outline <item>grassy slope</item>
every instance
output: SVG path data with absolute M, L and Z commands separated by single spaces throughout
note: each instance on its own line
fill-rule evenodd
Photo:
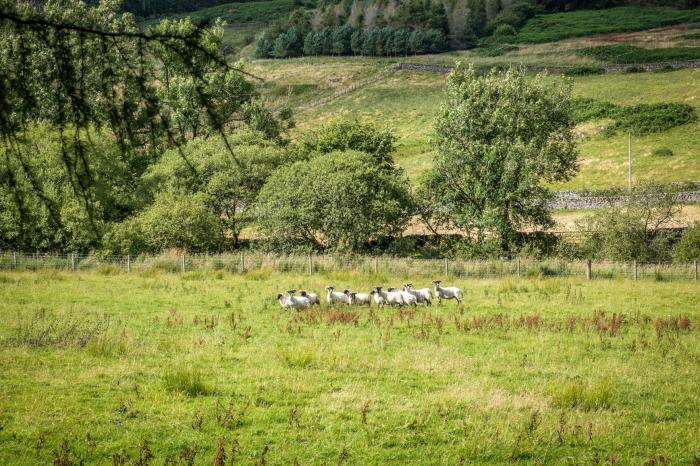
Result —
M 431 164 L 429 139 L 435 114 L 441 99 L 445 75 L 431 73 L 399 72 L 387 79 L 346 95 L 322 106 L 297 112 L 299 130 L 313 128 L 330 118 L 341 116 L 369 119 L 382 126 L 393 128 L 399 137 L 397 160 L 414 180 Z M 274 106 L 282 103 L 285 85 L 292 85 L 298 92 L 288 102 L 294 106 L 333 92 L 384 69 L 392 63 L 400 60 L 347 57 L 327 57 L 284 60 L 253 61 L 249 67 L 256 74 L 269 77 L 268 87 L 276 92 L 262 91 Z M 408 57 L 410 61 L 433 63 L 453 63 L 457 60 L 471 62 L 478 66 L 512 64 L 557 66 L 597 62 L 576 55 L 573 51 L 587 46 L 621 42 L 642 45 L 672 46 L 697 42 L 686 39 L 688 28 L 674 27 L 645 32 L 573 39 L 550 44 L 529 45 L 500 57 L 480 57 L 470 51 L 456 52 L 434 56 Z M 574 78 L 574 95 L 610 101 L 625 105 L 658 102 L 686 102 L 700 110 L 700 70 L 683 70 L 667 73 L 617 74 Z M 700 148 L 700 122 L 664 132 L 634 139 L 635 175 L 638 179 L 654 179 L 663 181 L 700 180 L 700 163 L 697 158 Z M 606 139 L 596 135 L 595 127 L 606 122 L 592 122 L 580 128 L 590 136 L 581 142 L 581 172 L 573 181 L 556 187 L 562 189 L 595 188 L 626 184 L 626 136 L 621 134 Z M 651 151 L 662 146 L 671 148 L 675 155 L 669 158 L 651 157 Z
M 532 19 L 520 30 L 515 38 L 515 42 L 534 43 L 558 41 L 565 38 L 586 36 L 596 34 L 637 31 L 684 23 L 700 24 L 700 10 L 696 9 L 680 10 L 670 8 L 638 7 L 620 7 L 601 10 L 586 10 L 542 15 Z
M 429 149 L 433 120 L 442 96 L 443 75 L 428 73 L 398 72 L 388 79 L 337 99 L 324 106 L 304 111 L 297 116 L 300 129 L 313 128 L 327 119 L 340 116 L 361 118 L 371 120 L 382 126 L 393 128 L 399 138 L 397 160 L 414 179 L 432 163 Z M 658 102 L 683 102 L 691 104 L 700 112 L 700 69 L 663 73 L 623 74 L 574 78 L 574 95 L 610 101 L 624 105 Z M 696 156 L 700 151 L 700 122 L 679 127 L 666 132 L 634 138 L 634 173 L 638 179 L 654 179 L 659 181 L 700 180 L 700 162 Z M 590 188 L 625 185 L 627 177 L 626 166 L 627 149 L 626 135 L 620 134 L 606 138 L 593 134 L 580 143 L 581 171 L 573 181 L 557 187 L 564 189 L 577 188 Z M 667 158 L 653 157 L 650 152 L 661 146 L 672 148 L 674 156 Z M 595 124 L 587 124 L 581 129 L 594 131 Z
M 148 439 L 157 464 L 186 447 L 198 449 L 197 464 L 211 464 L 218 438 L 240 441 L 239 462 L 256 464 L 265 445 L 269 445 L 268 464 L 335 464 L 345 448 L 348 464 L 457 464 L 462 457 L 469 464 L 503 464 L 514 461 L 587 463 L 613 454 L 621 464 L 639 464 L 658 453 L 676 464 L 689 463 L 700 451 L 697 433 L 700 409 L 696 383 L 700 375 L 697 285 L 685 282 L 582 281 L 574 279 L 457 281 L 468 293 L 463 319 L 501 314 L 511 318 L 539 314 L 544 326 L 476 329 L 459 331 L 452 322 L 459 313 L 454 303 L 419 311 L 410 322 L 380 310 L 376 322 L 362 309 L 358 325 L 303 321 L 280 311 L 273 294 L 291 286 L 320 290 L 328 282 L 365 289 L 380 282 L 404 280 L 408 277 L 341 274 L 307 277 L 256 272 L 244 277 L 225 274 L 143 274 L 105 276 L 95 273 L 2 273 L 0 285 L 0 378 L 4 390 L 0 391 L 0 464 L 47 464 L 61 441 L 67 439 L 73 454 L 89 464 L 109 463 L 113 454 L 123 450 L 133 459 L 143 439 Z M 44 323 L 111 318 L 107 332 L 86 347 L 26 347 L 12 342 L 18 318 L 27 319 L 43 313 Z M 595 310 L 626 315 L 618 336 L 599 335 L 595 327 L 553 330 L 550 326 L 572 317 L 592 318 Z M 212 395 L 192 397 L 170 393 L 165 389 L 164 377 L 181 368 L 196 368 Z M 600 410 L 560 405 L 570 384 L 580 384 L 592 399 L 609 404 Z M 666 316 L 688 315 L 693 330 L 674 332 L 657 341 L 653 321 Z M 235 425 L 223 428 L 216 419 L 228 403 L 233 402 Z M 191 427 L 197 412 L 203 417 L 201 431 Z M 534 411 L 539 420 L 531 433 L 527 428 Z M 206 328 L 204 319 L 217 318 L 214 328 Z M 228 320 L 232 313 L 238 323 L 234 331 Z M 563 416 L 562 443 L 556 440 Z M 360 420 L 367 402 L 366 425 Z M 240 337 L 250 325 L 250 339 Z M 437 317 L 445 321 L 439 333 Z M 236 414 L 250 403 L 242 417 Z

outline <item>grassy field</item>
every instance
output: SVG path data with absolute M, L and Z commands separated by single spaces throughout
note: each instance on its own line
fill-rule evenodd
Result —
M 344 273 L 309 277 L 259 271 L 242 276 L 219 273 L 167 274 L 153 271 L 133 274 L 22 272 L 0 274 L 0 464 L 44 464 L 68 458 L 75 464 L 189 464 L 228 464 L 214 459 L 221 441 L 229 461 L 235 444 L 235 464 L 499 464 L 514 462 L 572 464 L 638 464 L 661 457 L 673 464 L 688 464 L 700 454 L 700 395 L 696 387 L 700 372 L 700 310 L 696 302 L 699 285 L 689 282 L 542 279 L 457 281 L 467 294 L 464 307 L 451 303 L 415 311 L 328 309 L 297 313 L 281 312 L 273 294 L 291 287 L 319 290 L 328 283 L 364 290 L 377 283 L 404 282 L 408 277 Z M 411 277 L 420 286 L 430 277 Z

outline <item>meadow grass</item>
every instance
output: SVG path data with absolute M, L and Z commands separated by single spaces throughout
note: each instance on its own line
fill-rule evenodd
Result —
M 594 463 L 638 464 L 661 457 L 674 464 L 690 464 L 700 453 L 698 379 L 700 375 L 700 310 L 696 301 L 698 285 L 692 282 L 554 279 L 445 280 L 465 290 L 465 305 L 450 303 L 418 310 L 320 309 L 303 312 L 282 312 L 273 295 L 289 288 L 319 291 L 328 283 L 365 291 L 375 284 L 399 284 L 410 279 L 417 285 L 426 285 L 430 277 L 342 272 L 311 276 L 263 271 L 241 275 L 218 272 L 166 273 L 152 270 L 142 273 L 109 275 L 47 271 L 3 273 L 0 282 L 0 464 L 25 464 L 225 464 L 233 458 L 237 464 L 417 464 Z

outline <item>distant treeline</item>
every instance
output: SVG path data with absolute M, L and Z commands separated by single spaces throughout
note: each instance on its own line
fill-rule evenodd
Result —
M 393 56 L 442 52 L 448 49 L 447 38 L 442 31 L 434 29 L 416 29 L 384 27 L 374 27 L 368 30 L 356 29 L 346 24 L 342 26 L 326 27 L 318 31 L 310 31 L 303 37 L 295 25 L 282 32 L 265 32 L 257 42 L 255 54 L 261 58 L 282 58 L 299 56 L 338 55 Z

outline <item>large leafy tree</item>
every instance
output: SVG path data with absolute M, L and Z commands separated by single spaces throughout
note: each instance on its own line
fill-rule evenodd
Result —
M 223 32 L 221 25 L 194 25 L 188 21 L 166 21 L 142 31 L 137 26 L 132 15 L 119 13 L 117 0 L 104 0 L 94 8 L 76 0 L 51 0 L 44 2 L 0 0 L 0 180 L 3 202 L 12 202 L 20 229 L 15 235 L 14 246 L 27 247 L 26 240 L 38 227 L 31 216 L 38 200 L 57 229 L 66 228 L 62 207 L 33 158 L 31 142 L 36 124 L 48 123 L 55 129 L 54 136 L 65 185 L 72 190 L 75 203 L 94 237 L 101 236 L 101 205 L 96 154 L 99 147 L 94 140 L 106 138 L 119 148 L 106 154 L 116 165 L 125 160 L 140 161 L 127 167 L 135 180 L 164 148 L 177 147 L 196 135 L 217 134 L 225 139 L 225 130 L 260 112 L 250 112 L 250 101 L 255 98 L 255 90 L 240 67 L 227 65 L 219 49 Z
M 400 169 L 380 162 L 373 155 L 355 151 L 338 151 L 315 156 L 307 161 L 301 161 L 279 169 L 270 176 L 269 180 L 260 192 L 257 209 L 258 225 L 263 236 L 277 250 L 289 250 L 297 248 L 324 249 L 346 252 L 354 252 L 360 250 L 371 240 L 380 236 L 400 234 L 410 217 L 410 195 L 407 188 L 408 182 Z
M 231 150 L 219 138 L 198 139 L 189 143 L 180 149 L 187 156 L 183 159 L 179 150 L 171 150 L 165 153 L 156 165 L 151 168 L 145 178 L 150 190 L 155 193 L 163 191 L 191 195 L 200 194 L 204 204 L 221 221 L 220 242 L 237 248 L 241 230 L 252 222 L 252 210 L 255 199 L 271 172 L 288 161 L 286 153 L 260 133 L 247 130 L 239 130 L 229 138 Z
M 572 128 L 570 86 L 538 75 L 533 80 L 514 68 L 504 72 L 494 71 L 480 77 L 473 69 L 460 66 L 448 76 L 445 102 L 441 106 L 435 124 L 437 152 L 434 167 L 426 183 L 433 188 L 440 212 L 448 214 L 455 225 L 483 236 L 487 233 L 497 236 L 505 250 L 510 249 L 515 241 L 518 229 L 526 225 L 547 227 L 553 224 L 547 204 L 551 195 L 545 184 L 569 180 L 577 171 L 577 155 Z

